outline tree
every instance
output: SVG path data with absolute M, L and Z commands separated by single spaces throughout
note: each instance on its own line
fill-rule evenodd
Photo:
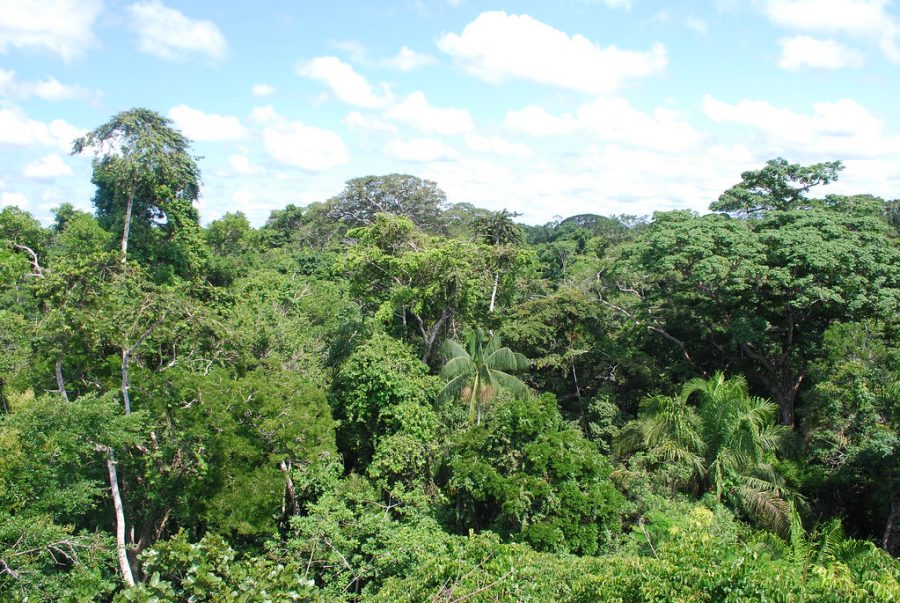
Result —
M 606 458 L 600 455 L 593 443 L 584 438 L 577 428 L 562 419 L 552 394 L 537 398 L 500 401 L 483 423 L 459 432 L 450 444 L 439 481 L 449 499 L 448 511 L 453 528 L 461 532 L 489 529 L 508 539 L 527 542 L 538 550 L 591 555 L 619 529 L 623 498 L 609 480 L 610 467 Z
M 126 261 L 129 237 L 133 222 L 149 227 L 153 220 L 164 217 L 168 203 L 173 199 L 196 200 L 199 194 L 200 172 L 195 159 L 189 152 L 190 141 L 171 126 L 172 121 L 148 109 L 137 108 L 115 114 L 109 121 L 74 141 L 72 154 L 79 154 L 89 149 L 94 155 L 94 172 L 92 181 L 99 188 L 93 200 L 99 215 L 106 224 L 122 224 L 121 253 L 122 262 Z
M 472 222 L 472 227 L 475 232 L 492 250 L 492 259 L 493 285 L 488 312 L 494 312 L 501 275 L 512 267 L 522 263 L 523 256 L 517 248 L 524 238 L 523 230 L 512 219 L 520 214 L 509 212 L 505 209 L 500 212 L 492 212 L 484 216 L 477 216 Z
M 796 401 L 827 326 L 836 322 L 895 316 L 900 312 L 900 252 L 894 243 L 893 232 L 879 214 L 838 204 L 825 207 L 771 211 L 759 219 L 747 220 L 714 214 L 699 217 L 686 211 L 656 213 L 653 224 L 621 251 L 620 258 L 600 281 L 600 301 L 671 343 L 695 373 L 706 374 L 728 363 L 744 374 L 779 405 L 779 421 L 794 426 Z
M 838 179 L 838 174 L 844 167 L 840 161 L 825 162 L 807 166 L 788 163 L 783 157 L 768 161 L 763 169 L 741 173 L 742 181 L 724 192 L 717 201 L 710 204 L 710 209 L 714 211 L 737 213 L 745 215 L 772 210 L 782 210 L 795 209 L 807 202 L 806 194 L 811 188 L 820 184 L 827 184 Z
M 513 352 L 508 347 L 502 347 L 500 336 L 495 334 L 487 340 L 482 328 L 476 328 L 468 337 L 468 350 L 452 340 L 445 341 L 444 351 L 448 359 L 441 372 L 442 377 L 449 380 L 438 395 L 438 400 L 460 398 L 469 404 L 469 424 L 480 424 L 483 407 L 492 400 L 500 388 L 508 389 L 517 398 L 528 397 L 528 387 L 521 381 L 506 371 L 516 372 L 528 369 L 529 361 L 521 354 Z
M 333 220 L 339 220 L 349 227 L 370 226 L 378 213 L 388 213 L 409 218 L 413 223 L 426 232 L 434 233 L 443 232 L 444 228 L 441 211 L 446 205 L 446 195 L 433 181 L 423 180 L 414 176 L 399 174 L 391 174 L 383 176 L 368 176 L 349 180 L 341 194 L 328 201 L 328 216 Z
M 630 423 L 621 431 L 617 445 L 619 453 L 642 449 L 655 454 L 661 462 L 682 464 L 692 468 L 695 481 L 703 491 L 713 492 L 718 500 L 731 497 L 738 505 L 776 530 L 786 531 L 789 520 L 789 506 L 784 499 L 785 491 L 771 462 L 785 432 L 784 427 L 774 424 L 776 407 L 770 401 L 748 395 L 746 379 L 739 376 L 728 379 L 719 371 L 709 379 L 698 378 L 687 382 L 678 396 L 656 396 L 645 399 L 638 419 Z M 695 394 L 699 399 L 699 405 L 695 408 L 689 404 Z

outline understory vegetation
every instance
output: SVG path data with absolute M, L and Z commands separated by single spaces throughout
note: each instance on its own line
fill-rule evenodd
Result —
M 338 196 L 306 207 L 287 206 L 257 229 L 238 211 L 202 226 L 195 208 L 201 173 L 188 141 L 151 110 L 124 111 L 75 143 L 74 152 L 94 152 L 95 214 L 62 205 L 48 227 L 14 206 L 0 212 L 0 601 L 572 601 L 895 601 L 900 599 L 900 248 L 898 203 L 865 195 L 824 195 L 843 167 L 839 162 L 802 166 L 778 158 L 744 175 L 702 215 L 684 209 L 640 216 L 578 215 L 536 227 L 518 224 L 514 213 L 449 202 L 436 183 L 401 174 L 355 178 Z

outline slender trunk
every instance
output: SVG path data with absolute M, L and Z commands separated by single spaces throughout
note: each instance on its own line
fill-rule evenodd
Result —
M 490 302 L 489 313 L 493 313 L 495 308 L 496 295 L 498 290 L 499 280 L 500 273 L 498 268 L 497 274 L 496 272 Z
M 123 349 L 122 352 L 121 379 L 121 390 L 123 399 L 125 414 L 129 415 L 131 411 L 131 406 L 129 393 L 130 383 L 129 373 L 130 349 Z
M 121 244 L 121 261 L 124 265 L 126 261 L 128 241 L 135 193 L 134 188 L 130 192 L 126 203 L 126 207 Z
M 578 381 L 575 365 L 573 361 L 572 369 L 572 373 L 574 384 L 576 388 L 576 395 L 579 400 L 582 398 L 580 387 Z
M 132 587 L 135 583 L 133 576 L 126 549 L 125 534 L 126 530 L 125 521 L 124 510 L 118 484 L 118 480 L 116 470 L 116 462 L 111 448 L 107 448 L 107 465 L 112 498 L 115 511 L 116 521 L 116 542 L 117 556 L 122 577 L 127 587 Z
M 445 308 L 440 316 L 430 329 L 426 330 L 422 318 L 415 314 L 413 314 L 419 324 L 419 328 L 424 340 L 425 346 L 425 350 L 421 359 L 423 363 L 427 364 L 433 350 L 434 344 L 441 328 L 447 319 L 451 317 L 453 313 L 449 308 Z
M 59 393 L 66 402 L 69 402 L 69 398 L 65 387 L 62 370 L 62 357 L 56 359 L 55 366 L 55 375 Z
M 895 530 L 895 526 L 900 516 L 900 504 L 896 501 L 892 502 L 891 511 L 887 520 L 882 542 L 882 548 L 887 552 L 892 555 L 894 554 L 893 547 L 893 535 Z
M 284 473 L 286 490 L 291 508 L 292 516 L 298 516 L 300 513 L 299 503 L 291 476 L 291 462 L 289 461 L 282 460 L 280 464 L 280 470 Z

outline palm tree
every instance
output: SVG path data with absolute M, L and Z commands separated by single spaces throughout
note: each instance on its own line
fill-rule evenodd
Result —
M 458 398 L 469 403 L 469 424 L 480 424 L 483 406 L 495 396 L 498 388 L 505 388 L 517 397 L 527 397 L 529 392 L 525 384 L 507 371 L 519 371 L 527 369 L 529 362 L 522 354 L 513 352 L 508 347 L 502 347 L 500 337 L 496 334 L 487 339 L 482 328 L 476 328 L 468 339 L 468 351 L 454 340 L 447 340 L 444 345 L 444 353 L 449 358 L 441 372 L 441 376 L 449 380 L 437 397 L 439 401 Z
M 729 499 L 776 531 L 786 532 L 790 518 L 790 507 L 785 499 L 786 491 L 770 462 L 785 432 L 785 427 L 775 424 L 776 406 L 770 401 L 748 395 L 746 380 L 742 376 L 726 379 L 723 373 L 718 372 L 709 379 L 697 378 L 686 383 L 679 395 L 674 397 L 658 396 L 646 399 L 641 404 L 640 417 L 624 428 L 617 444 L 620 452 L 641 449 L 653 451 L 667 462 L 683 464 L 692 468 L 695 482 L 705 491 L 714 492 L 718 500 Z M 696 409 L 690 403 L 694 396 L 700 400 Z

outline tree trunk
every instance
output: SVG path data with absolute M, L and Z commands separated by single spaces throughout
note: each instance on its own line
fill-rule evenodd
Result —
M 496 297 L 498 289 L 500 272 L 499 273 L 499 269 L 495 275 L 495 276 L 491 298 L 490 300 L 489 313 L 494 313 Z
M 127 554 L 125 536 L 126 529 L 123 505 L 119 489 L 116 468 L 116 463 L 112 449 L 107 447 L 107 465 L 112 498 L 115 511 L 116 521 L 116 542 L 117 556 L 120 570 L 122 574 L 122 578 L 127 587 L 132 587 L 135 583 Z
M 121 390 L 123 399 L 125 414 L 129 415 L 131 411 L 131 406 L 129 392 L 130 384 L 129 371 L 130 349 L 123 349 L 122 352 L 121 379 Z
M 291 508 L 292 516 L 298 516 L 300 513 L 300 509 L 291 475 L 291 462 L 289 461 L 282 460 L 279 467 L 284 474 L 287 494 Z
M 893 501 L 891 507 L 891 512 L 889 515 L 886 525 L 882 541 L 882 548 L 891 555 L 894 555 L 893 537 L 897 521 L 900 519 L 900 505 L 897 501 Z
M 132 216 L 133 204 L 135 193 L 133 187 L 130 192 L 126 203 L 126 207 L 121 244 L 121 261 L 124 265 L 126 261 L 128 241 L 130 229 L 130 225 Z
M 423 363 L 427 364 L 432 352 L 435 341 L 439 333 L 441 328 L 448 318 L 452 316 L 453 312 L 449 308 L 445 308 L 440 316 L 432 326 L 431 328 L 426 331 L 422 318 L 415 314 L 412 314 L 417 320 L 425 345 L 425 350 L 421 359 Z
M 56 381 L 58 388 L 59 393 L 66 402 L 69 402 L 69 398 L 65 387 L 62 370 L 62 357 L 56 359 L 55 366 L 55 375 Z

